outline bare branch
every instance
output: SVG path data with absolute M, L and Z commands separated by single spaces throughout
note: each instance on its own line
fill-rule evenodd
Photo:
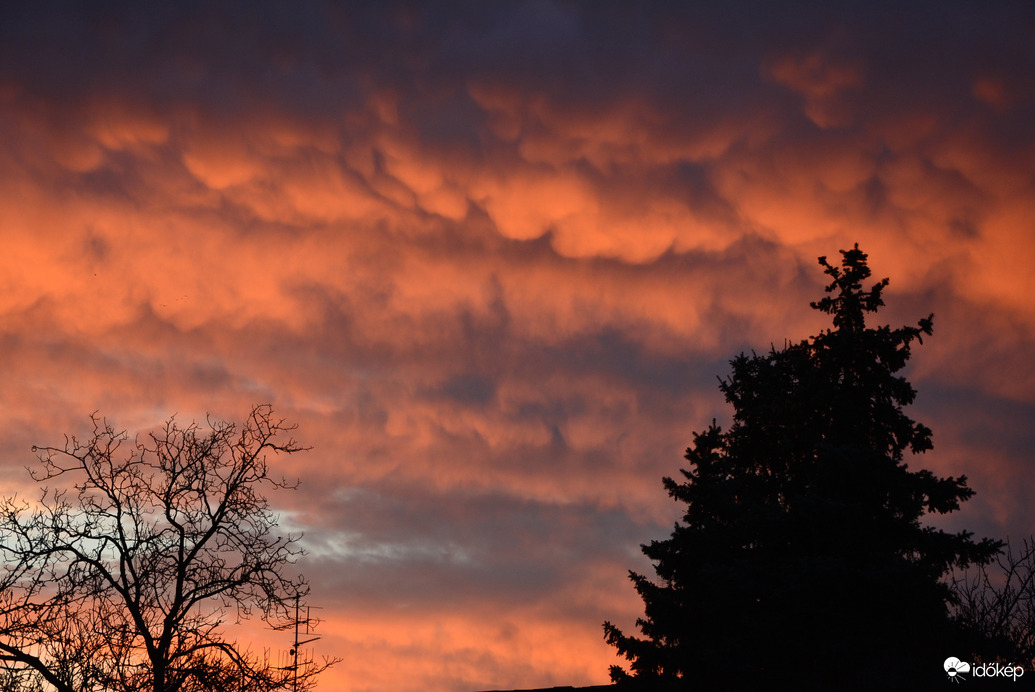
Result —
M 956 620 L 973 635 L 977 655 L 983 660 L 993 660 L 1013 662 L 1027 667 L 1035 663 L 1035 536 L 1023 540 L 1021 549 L 1016 551 L 1008 540 L 993 564 L 973 566 L 964 571 L 954 571 L 950 579 Z
M 93 413 L 91 438 L 66 437 L 64 447 L 36 446 L 40 468 L 31 472 L 35 480 L 56 485 L 44 489 L 37 507 L 11 499 L 0 500 L 0 660 L 22 687 L 43 681 L 58 691 L 108 689 L 190 692 L 194 690 L 282 690 L 288 682 L 285 672 L 226 639 L 220 628 L 229 613 L 239 620 L 256 616 L 274 629 L 283 629 L 296 597 L 309 593 L 305 579 L 289 575 L 289 567 L 303 554 L 294 536 L 281 534 L 264 492 L 298 486 L 269 475 L 269 457 L 305 450 L 290 435 L 296 428 L 274 417 L 270 405 L 256 406 L 243 424 L 208 420 L 206 428 L 169 419 L 162 428 L 130 443 L 128 435 Z M 304 685 L 334 661 L 309 667 L 302 679 Z

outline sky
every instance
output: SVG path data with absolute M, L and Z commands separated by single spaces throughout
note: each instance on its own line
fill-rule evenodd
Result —
M 908 413 L 934 430 L 934 449 L 909 463 L 945 475 L 966 474 L 977 494 L 960 512 L 934 519 L 937 526 L 1018 540 L 1035 532 L 1031 450 L 1035 445 L 1035 10 L 1023 3 L 501 2 L 6 2 L 0 20 L 0 493 L 30 493 L 31 446 L 86 434 L 94 411 L 133 434 L 169 418 L 243 420 L 253 405 L 269 402 L 311 452 L 275 459 L 275 470 L 300 481 L 299 490 L 271 497 L 285 527 L 305 533 L 303 562 L 321 622 L 313 653 L 341 658 L 319 690 L 431 692 L 605 683 L 616 657 L 603 640 L 604 619 L 630 632 L 643 609 L 626 573 L 651 571 L 638 546 L 668 534 L 681 509 L 666 496 L 660 479 L 677 475 L 693 433 L 732 415 L 717 387 L 733 356 L 814 335 L 829 324 L 809 306 L 827 283 L 816 260 L 860 243 L 877 278 L 891 277 L 879 323 L 900 326 L 934 313 L 934 334 L 915 350 L 907 375 L 920 394 Z

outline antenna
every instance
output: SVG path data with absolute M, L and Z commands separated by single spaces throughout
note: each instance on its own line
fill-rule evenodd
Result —
M 299 616 L 300 614 L 300 594 L 296 593 L 295 602 L 294 633 L 293 646 L 289 653 L 292 657 L 292 663 L 291 667 L 293 679 L 293 683 L 292 688 L 293 692 L 298 692 L 298 659 L 300 646 L 317 641 L 321 637 L 312 637 L 304 640 L 300 640 L 300 625 L 302 621 Z M 311 634 L 310 629 L 311 620 L 310 613 L 311 607 L 307 604 L 307 611 L 305 621 L 305 631 L 304 636 L 308 636 Z

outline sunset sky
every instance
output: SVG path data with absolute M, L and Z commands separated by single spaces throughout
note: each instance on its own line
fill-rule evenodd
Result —
M 163 2 L 159 3 L 7 2 L 0 13 L 0 493 L 35 493 L 26 474 L 33 444 L 61 444 L 65 434 L 86 434 L 94 410 L 134 434 L 170 417 L 243 419 L 253 404 L 270 402 L 312 451 L 276 461 L 276 470 L 301 481 L 299 491 L 273 496 L 284 526 L 305 533 L 303 563 L 322 622 L 314 653 L 343 658 L 319 690 L 430 692 L 606 683 L 615 657 L 603 640 L 604 619 L 630 631 L 642 608 L 626 572 L 651 570 L 638 545 L 668 534 L 681 509 L 665 495 L 660 478 L 677 474 L 693 431 L 731 418 L 717 386 L 733 355 L 814 334 L 828 323 L 808 305 L 826 285 L 816 258 L 861 244 L 877 277 L 891 277 L 880 321 L 897 327 L 934 313 L 934 335 L 916 350 L 907 374 L 920 394 L 910 414 L 933 429 L 935 450 L 909 462 L 944 475 L 967 474 L 977 497 L 937 525 L 1016 540 L 1035 532 L 1035 365 L 1035 9 L 1023 3 L 822 3 L 438 2 Z

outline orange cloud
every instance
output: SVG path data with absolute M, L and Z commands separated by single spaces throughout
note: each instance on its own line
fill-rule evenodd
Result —
M 815 259 L 860 242 L 877 277 L 891 276 L 886 320 L 897 325 L 935 312 L 935 332 L 910 365 L 937 441 L 924 466 L 981 481 L 976 523 L 992 532 L 1029 525 L 1026 493 L 1022 431 L 1035 388 L 1031 266 L 1035 259 L 1030 102 L 1023 65 L 997 64 L 971 29 L 920 45 L 918 60 L 903 60 L 904 31 L 869 20 L 828 25 L 814 17 L 718 17 L 644 5 L 629 22 L 504 4 L 469 15 L 434 17 L 435 12 L 299 8 L 271 23 L 255 13 L 229 46 L 218 26 L 237 26 L 218 10 L 200 26 L 177 5 L 160 23 L 143 9 L 136 24 L 115 21 L 92 51 L 93 24 L 41 23 L 42 45 L 75 46 L 81 66 L 8 31 L 0 67 L 0 354 L 7 365 L 0 407 L 9 429 L 0 446 L 10 479 L 31 459 L 27 446 L 80 431 L 94 409 L 132 431 L 147 429 L 170 415 L 236 417 L 261 400 L 300 424 L 299 437 L 313 452 L 274 461 L 301 489 L 276 500 L 286 517 L 311 540 L 314 603 L 326 605 L 318 652 L 347 658 L 323 688 L 458 690 L 602 683 L 614 656 L 601 638 L 600 620 L 633 622 L 639 605 L 624 570 L 647 568 L 636 546 L 668 532 L 678 513 L 658 481 L 676 472 L 691 432 L 730 415 L 716 384 L 734 354 L 803 338 L 828 325 L 809 305 L 825 284 Z M 975 408 L 995 427 L 999 447 L 964 425 Z
M 775 59 L 767 69 L 769 76 L 804 97 L 805 101 L 804 112 L 811 121 L 821 128 L 843 127 L 852 123 L 855 116 L 850 106 L 843 98 L 845 92 L 862 87 L 865 83 L 864 70 L 860 64 L 853 61 L 835 60 L 828 51 L 820 50 L 803 55 L 793 55 Z

